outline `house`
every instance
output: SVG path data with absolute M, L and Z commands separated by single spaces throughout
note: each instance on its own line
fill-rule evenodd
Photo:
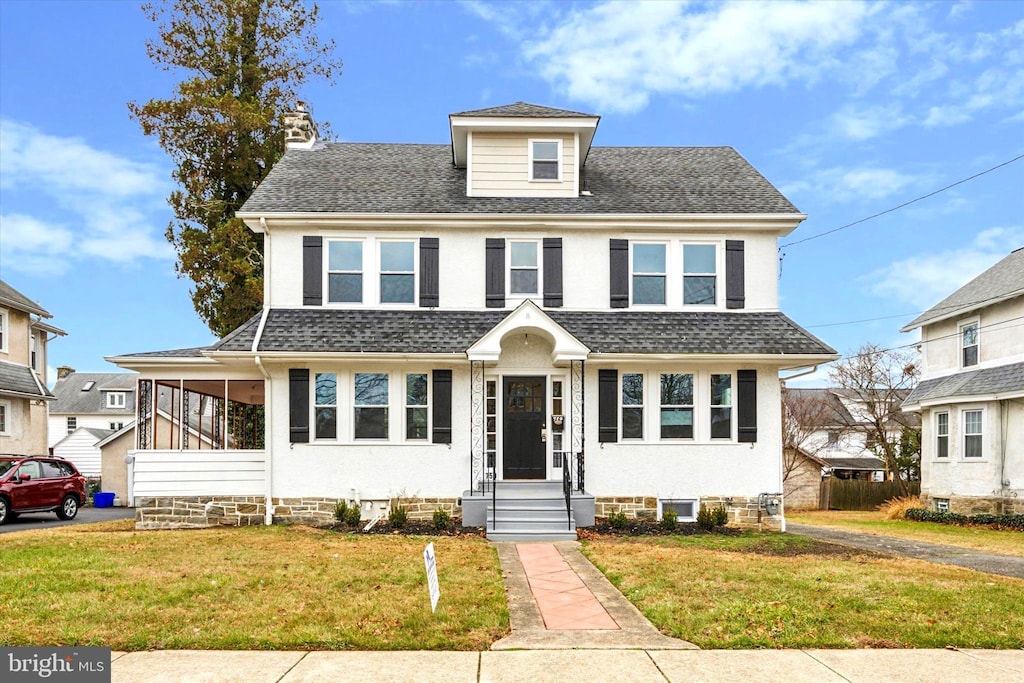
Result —
M 130 506 L 131 502 L 129 495 L 128 474 L 130 467 L 130 461 L 129 452 L 133 450 L 135 445 L 135 425 L 133 420 L 119 430 L 113 432 L 94 444 L 100 451 L 102 491 L 114 493 L 114 506 Z
M 809 366 L 836 358 L 836 352 L 778 311 L 776 244 L 806 217 L 731 147 L 601 147 L 594 145 L 599 116 L 521 103 L 450 115 L 450 144 L 326 143 L 317 139 L 310 112 L 300 109 L 285 116 L 287 151 L 237 214 L 264 241 L 264 310 L 210 347 L 118 355 L 111 362 L 139 373 L 139 406 L 151 405 L 156 391 L 172 391 L 181 408 L 203 400 L 213 407 L 214 449 L 203 451 L 183 430 L 174 447 L 159 447 L 149 426 L 139 428 L 131 477 L 139 527 L 328 519 L 338 499 L 361 505 L 365 519 L 383 515 L 398 502 L 424 517 L 440 506 L 463 516 L 463 524 L 486 526 L 490 538 L 575 538 L 574 528 L 614 511 L 653 518 L 672 507 L 682 520 L 694 519 L 701 503 L 726 505 L 733 522 L 782 521 L 765 510 L 765 502 L 782 496 L 779 370 Z
M 1013 252 L 903 327 L 902 332 L 921 329 L 922 379 L 904 403 L 902 409 L 920 413 L 922 425 L 921 498 L 929 508 L 966 514 L 987 513 L 1024 514 L 1024 335 L 1020 329 L 1024 313 L 1024 247 Z
M 44 321 L 53 318 L 50 313 L 5 282 L 0 281 L 0 452 L 18 454 L 45 454 L 48 443 L 46 404 L 54 398 L 47 388 L 46 372 L 49 342 L 57 337 L 67 335 L 64 331 Z
M 80 373 L 67 366 L 57 367 L 57 380 L 52 390 L 55 399 L 49 404 L 49 448 L 53 448 L 60 442 L 80 428 L 85 428 L 109 432 L 119 430 L 136 417 L 135 400 L 136 377 L 129 373 Z

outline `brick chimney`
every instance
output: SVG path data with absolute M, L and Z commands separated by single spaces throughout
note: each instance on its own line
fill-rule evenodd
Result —
M 57 368 L 57 379 L 63 379 L 74 373 L 75 373 L 75 369 L 71 367 L 65 365 Z
M 285 134 L 286 148 L 310 148 L 315 144 L 317 137 L 317 129 L 311 113 L 308 109 L 306 103 L 301 101 L 296 101 L 294 111 L 286 112 L 282 117 Z

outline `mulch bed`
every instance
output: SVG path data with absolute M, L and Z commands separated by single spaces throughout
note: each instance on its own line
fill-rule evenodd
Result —
M 593 527 L 582 528 L 578 529 L 578 535 L 580 539 L 597 539 L 605 537 L 654 536 L 670 536 L 706 534 L 710 534 L 734 536 L 742 533 L 738 528 L 719 526 L 712 531 L 701 530 L 696 523 L 680 522 L 674 529 L 670 530 L 663 528 L 658 520 L 635 518 L 629 519 L 624 527 L 618 528 L 611 526 L 605 518 L 597 517 Z
M 711 531 L 702 530 L 694 523 L 679 523 L 674 530 L 664 529 L 658 521 L 645 519 L 630 519 L 624 527 L 618 528 L 612 527 L 604 517 L 595 519 L 595 526 L 577 529 L 578 539 L 585 540 L 612 537 L 691 535 L 702 534 L 709 534 L 733 536 L 741 534 L 741 530 L 730 527 L 720 526 Z M 335 522 L 322 527 L 336 532 L 366 535 L 404 535 L 466 537 L 487 537 L 483 527 L 462 527 L 460 518 L 456 517 L 443 529 L 436 529 L 431 520 L 409 520 L 403 527 L 394 528 L 385 518 L 368 530 L 364 530 L 365 523 L 358 528 L 341 522 Z
M 484 527 L 462 527 L 460 517 L 452 519 L 444 529 L 437 529 L 431 520 L 408 520 L 406 524 L 399 528 L 393 528 L 387 519 L 382 519 L 368 531 L 364 530 L 365 523 L 356 528 L 344 523 L 336 522 L 323 526 L 323 528 L 342 533 L 348 533 L 364 535 L 406 535 L 429 536 L 468 537 L 485 537 Z

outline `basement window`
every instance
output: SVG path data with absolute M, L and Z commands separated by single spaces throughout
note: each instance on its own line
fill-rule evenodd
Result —
M 696 513 L 698 501 L 694 499 L 659 499 L 658 504 L 658 519 L 661 519 L 665 510 L 670 509 L 676 512 L 678 522 L 691 522 L 696 521 Z
M 935 510 L 939 512 L 947 512 L 950 510 L 949 499 L 945 498 L 935 498 L 934 501 L 935 506 Z

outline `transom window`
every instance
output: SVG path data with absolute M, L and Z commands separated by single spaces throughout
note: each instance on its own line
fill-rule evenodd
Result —
M 979 324 L 976 322 L 965 324 L 960 326 L 961 338 L 961 351 L 962 367 L 970 367 L 978 364 L 979 340 L 978 341 Z
M 661 396 L 660 435 L 661 439 L 692 439 L 694 435 L 694 410 L 693 406 L 694 384 L 692 374 L 661 374 L 660 378 Z
M 328 301 L 332 303 L 361 303 L 363 299 L 363 243 L 359 241 L 329 241 L 328 246 Z
M 682 245 L 683 257 L 683 305 L 716 305 L 716 282 L 717 264 L 716 249 L 715 245 L 686 244 Z
M 388 414 L 389 378 L 387 373 L 356 373 L 354 384 L 354 439 L 388 439 Z
M 380 303 L 413 303 L 415 299 L 415 244 L 411 241 L 386 241 L 380 243 Z
M 642 439 L 644 435 L 643 428 L 644 398 L 643 375 L 636 373 L 625 373 L 622 377 L 622 439 Z
M 428 436 L 428 385 L 427 374 L 423 373 L 406 375 L 406 396 L 405 400 L 406 422 L 406 440 L 426 440 Z
M 936 457 L 943 458 L 947 458 L 949 454 L 949 413 L 936 413 Z
M 509 271 L 510 291 L 511 295 L 539 295 L 540 287 L 538 245 L 537 241 L 519 242 L 510 242 Z
M 732 439 L 732 409 L 733 403 L 732 374 L 711 374 L 711 439 Z
M 983 415 L 983 411 L 979 410 L 969 410 L 963 412 L 964 430 L 964 449 L 963 456 L 966 458 L 981 458 L 983 455 L 983 435 L 982 431 Z
M 639 305 L 664 305 L 666 301 L 666 285 L 667 271 L 666 244 L 655 244 L 635 243 L 632 248 L 632 303 Z
M 106 406 L 109 408 L 124 408 L 126 401 L 125 392 L 107 392 Z
M 316 373 L 315 378 L 314 410 L 315 426 L 315 436 L 319 439 L 333 439 L 337 437 L 337 375 L 333 373 Z
M 530 180 L 560 180 L 560 174 L 559 153 L 561 142 L 557 140 L 532 140 L 531 145 L 531 169 Z

